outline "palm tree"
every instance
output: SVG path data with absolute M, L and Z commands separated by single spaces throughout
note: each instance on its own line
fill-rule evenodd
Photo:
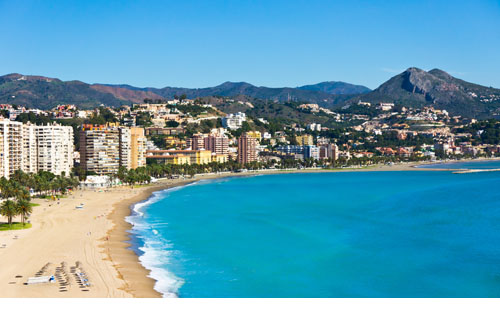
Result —
M 29 179 L 29 175 L 25 173 L 21 170 L 16 170 L 11 177 L 11 180 L 13 180 L 23 185 L 27 183 Z
M 16 195 L 17 191 L 15 186 L 12 182 L 8 182 L 4 184 L 3 184 L 1 189 L 2 195 L 3 198 L 7 199 Z
M 26 220 L 32 212 L 32 207 L 29 201 L 25 200 L 19 200 L 16 205 L 17 205 L 17 211 L 21 216 L 21 220 L 24 228 L 25 225 L 25 222 Z
M 17 189 L 16 187 L 15 195 L 16 199 L 20 200 L 24 200 L 29 201 L 30 199 L 30 193 L 28 189 L 23 187 L 18 187 Z
M 65 194 L 67 186 L 68 183 L 66 178 L 62 176 L 60 176 L 53 180 L 57 191 L 58 190 L 61 194 Z
M 18 208 L 15 202 L 11 200 L 5 200 L 0 206 L 0 214 L 8 218 L 9 227 L 11 228 L 12 226 L 12 218 L 18 214 Z

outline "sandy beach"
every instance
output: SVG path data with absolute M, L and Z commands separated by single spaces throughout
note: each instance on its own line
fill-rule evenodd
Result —
M 40 205 L 33 208 L 33 213 L 30 219 L 33 227 L 26 230 L 0 232 L 0 250 L 0 297 L 162 297 L 154 288 L 155 281 L 148 277 L 149 273 L 140 263 L 136 254 L 128 246 L 130 224 L 125 221 L 125 217 L 130 215 L 130 208 L 133 204 L 147 199 L 155 191 L 204 179 L 261 174 L 327 172 L 384 171 L 428 171 L 433 169 L 419 169 L 413 164 L 384 165 L 361 169 L 348 168 L 340 170 L 300 170 L 280 171 L 274 170 L 231 174 L 227 173 L 203 175 L 190 179 L 161 180 L 153 185 L 132 187 L 126 186 L 104 190 L 77 190 L 58 201 L 36 199 L 32 202 Z M 42 276 L 56 275 L 57 282 L 29 285 L 25 285 L 29 277 L 34 277 L 37 273 Z M 82 204 L 84 208 L 76 208 Z
M 134 296 L 116 268 L 123 264 L 109 260 L 109 250 L 117 237 L 108 238 L 108 233 L 112 231 L 114 222 L 109 217 L 116 203 L 139 197 L 147 189 L 133 189 L 119 188 L 104 192 L 87 190 L 77 191 L 57 202 L 41 200 L 33 201 L 41 205 L 34 208 L 31 220 L 33 227 L 27 230 L 5 232 L 0 234 L 0 244 L 6 244 L 6 248 L 0 249 L 1 268 L 0 277 L 0 297 L 130 297 Z M 48 264 L 41 276 L 60 274 L 65 285 L 64 287 L 59 284 L 60 280 L 55 283 L 47 283 L 32 285 L 23 285 L 29 277 L 33 277 Z M 77 284 L 77 277 L 70 271 L 78 265 L 78 273 L 82 272 L 91 286 Z M 135 260 L 135 269 L 142 272 L 143 278 L 141 283 L 148 283 L 147 273 Z M 148 296 L 156 296 L 152 287 L 155 282 L 149 282 Z M 81 203 L 85 204 L 83 209 L 75 209 Z
M 145 200 L 155 191 L 181 185 L 201 179 L 222 177 L 227 175 L 206 175 L 187 180 L 162 180 L 152 185 L 132 187 L 126 186 L 104 190 L 78 190 L 58 201 L 33 199 L 40 206 L 35 206 L 30 221 L 34 227 L 24 230 L 5 231 L 0 233 L 0 250 L 0 297 L 162 297 L 154 288 L 155 281 L 148 277 L 149 272 L 140 263 L 136 254 L 128 248 L 128 231 L 131 225 L 124 220 L 130 213 L 130 207 L 135 203 Z M 35 277 L 38 272 L 42 276 L 58 275 L 57 282 L 29 285 L 25 285 L 29 277 Z M 80 284 L 89 282 L 89 286 Z M 84 208 L 76 208 L 82 204 Z

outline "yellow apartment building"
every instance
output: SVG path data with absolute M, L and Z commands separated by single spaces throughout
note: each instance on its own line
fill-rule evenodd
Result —
M 306 135 L 297 136 L 296 138 L 298 143 L 298 145 L 305 146 L 314 145 L 314 139 L 312 135 L 310 135 L 306 134 Z

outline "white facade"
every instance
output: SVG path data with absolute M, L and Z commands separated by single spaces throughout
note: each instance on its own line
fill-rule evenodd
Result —
M 27 173 L 36 173 L 38 169 L 37 168 L 37 142 L 35 130 L 34 126 L 27 124 L 22 124 L 22 140 L 23 144 L 22 157 L 22 170 Z
M 224 128 L 228 128 L 232 130 L 240 129 L 244 121 L 246 121 L 246 114 L 241 112 L 237 112 L 239 113 L 232 114 L 228 114 L 226 117 L 222 118 L 222 124 Z
M 332 159 L 334 160 L 338 160 L 339 156 L 339 150 L 337 145 L 335 144 L 329 144 L 327 150 L 327 157 Z
M 318 160 L 320 157 L 320 152 L 319 147 L 311 145 L 307 145 L 309 146 L 304 146 L 304 158 L 310 158 Z
M 321 131 L 321 124 L 316 123 L 312 123 L 307 125 L 307 128 L 312 131 Z
M 379 103 L 379 106 L 378 104 L 377 109 L 379 109 L 383 111 L 388 111 L 392 109 L 393 109 L 395 104 L 393 103 Z
M 0 134 L 2 146 L 0 164 L 1 176 L 8 178 L 17 170 L 22 169 L 23 163 L 22 155 L 23 149 L 23 142 L 22 138 L 23 132 L 23 124 L 20 122 L 16 122 L 5 119 L 0 119 Z
M 40 170 L 49 171 L 59 176 L 64 171 L 68 176 L 73 166 L 73 130 L 71 126 L 53 125 L 40 126 L 13 121 L 6 119 L 0 119 L 0 175 L 8 178 L 17 170 L 21 170 L 27 173 L 35 173 Z
M 33 126 L 36 138 L 37 162 L 36 161 L 37 170 L 41 170 L 48 171 L 56 175 L 60 175 L 63 173 L 68 176 L 73 168 L 73 156 L 74 152 L 73 139 L 73 128 L 70 126 L 55 125 Z
M 128 171 L 131 167 L 132 163 L 131 150 L 131 133 L 130 128 L 126 128 L 122 127 L 120 128 L 119 129 L 119 148 L 120 166 L 126 167 Z

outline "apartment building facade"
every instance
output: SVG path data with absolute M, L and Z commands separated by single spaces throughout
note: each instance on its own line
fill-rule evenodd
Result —
M 151 150 L 147 152 L 147 157 L 154 160 L 160 164 L 198 164 L 202 165 L 210 163 L 213 161 L 212 152 L 207 150 Z
M 146 151 L 147 139 L 144 132 L 144 128 L 135 127 L 130 128 L 131 134 L 131 168 L 133 169 L 146 166 Z
M 7 119 L 0 119 L 0 175 L 8 178 L 17 170 L 21 170 L 27 173 L 35 173 L 41 170 L 50 172 L 59 176 L 64 171 L 68 176 L 73 166 L 73 131 L 72 127 L 59 125 L 41 125 L 25 124 Z
M 88 125 L 84 125 L 80 134 L 80 162 L 81 166 L 85 171 L 95 173 L 99 175 L 108 174 L 116 174 L 120 165 L 120 130 L 116 127 L 96 126 Z
M 228 153 L 229 141 L 228 137 L 221 135 L 212 134 L 204 138 L 204 148 L 218 155 L 227 155 Z
M 36 141 L 37 160 L 35 164 L 37 170 L 42 170 L 49 171 L 56 175 L 69 175 L 73 167 L 73 154 L 74 150 L 73 139 L 73 128 L 69 126 L 55 125 L 49 125 L 45 126 L 34 126 L 33 130 Z M 30 144 L 25 144 L 26 150 L 32 150 Z M 33 168 L 29 163 L 25 168 Z
M 297 136 L 296 138 L 298 145 L 305 146 L 315 145 L 314 144 L 314 139 L 312 135 L 304 134 L 306 135 Z
M 119 127 L 113 124 L 106 125 L 84 125 L 80 134 L 80 163 L 83 169 L 101 175 L 110 174 L 114 174 L 118 172 L 119 167 L 124 167 L 128 169 L 142 167 L 146 165 L 146 146 L 147 142 L 143 128 L 135 128 Z
M 132 167 L 131 140 L 131 133 L 130 128 L 118 128 L 119 136 L 119 165 L 128 168 L 126 169 L 131 169 Z
M 191 139 L 191 149 L 194 150 L 200 150 L 205 149 L 205 139 L 207 136 L 203 134 L 199 133 L 195 134 L 194 134 Z
M 35 173 L 39 170 L 37 165 L 38 159 L 38 151 L 36 130 L 37 126 L 27 125 L 29 124 L 22 124 L 22 140 L 23 144 L 22 155 L 22 170 L 27 173 Z M 43 170 L 48 170 L 46 169 L 40 169 Z
M 246 134 L 242 134 L 238 140 L 238 162 L 241 164 L 246 164 L 257 160 L 257 139 L 253 137 L 249 136 L 245 133 Z

